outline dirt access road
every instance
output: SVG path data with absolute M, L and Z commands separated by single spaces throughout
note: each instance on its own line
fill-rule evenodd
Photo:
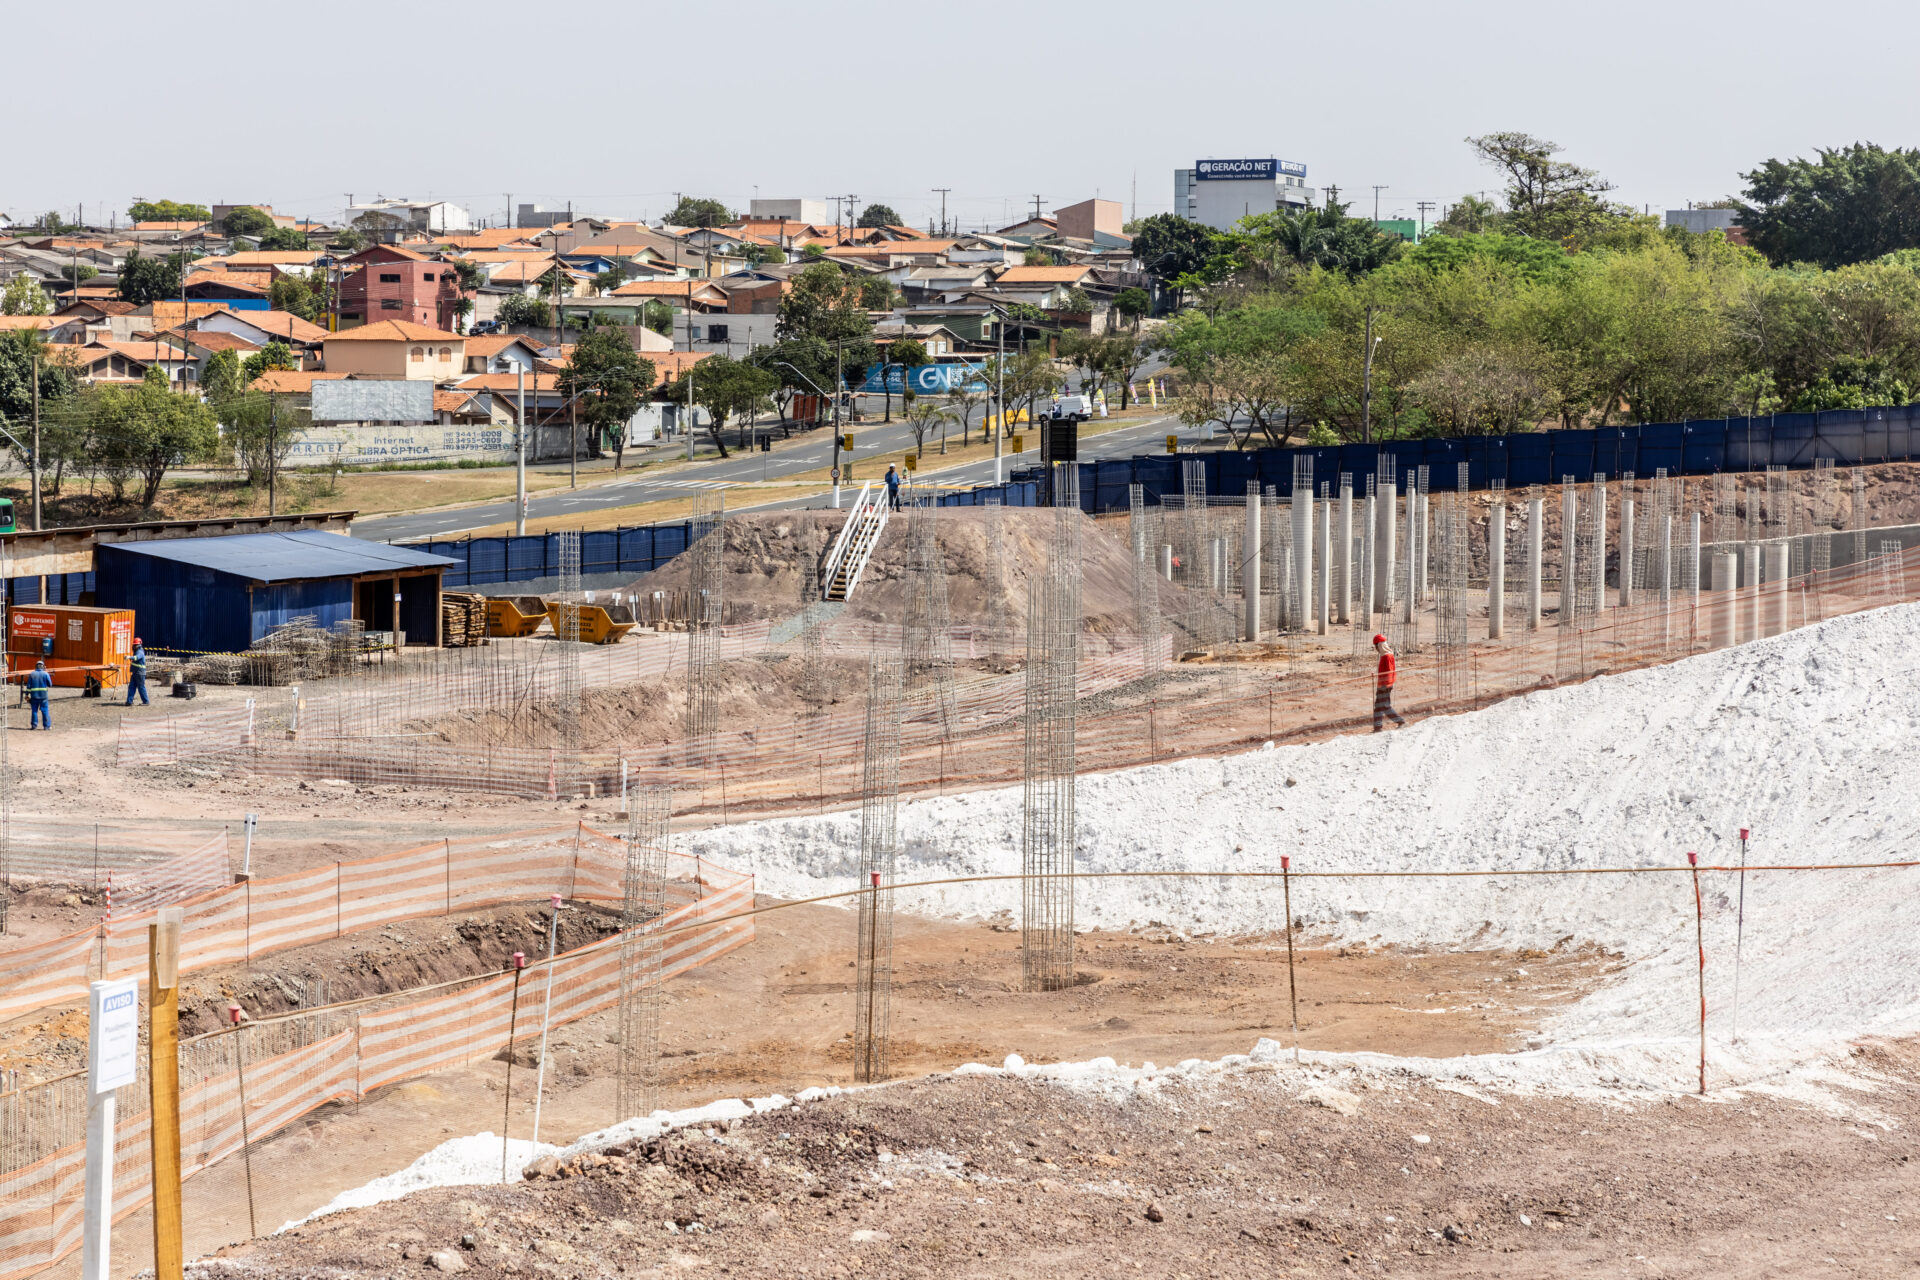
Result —
M 1295 1276 L 1787 1278 L 1904 1276 L 1920 1270 L 1920 1193 L 1913 1126 L 1920 1118 L 1920 1047 L 1910 1042 L 1862 1047 L 1855 1063 L 1876 1077 L 1871 1116 L 1841 1115 L 1765 1097 L 1702 1102 L 1684 1095 L 1629 1106 L 1562 1099 L 1479 1099 L 1400 1075 L 1366 1077 L 1268 1061 L 1143 1087 L 1070 1085 L 999 1076 L 939 1077 L 865 1090 L 545 1166 L 520 1185 L 441 1189 L 327 1218 L 233 1250 L 189 1273 L 212 1277 L 373 1277 L 465 1271 L 478 1277 L 743 1275 L 794 1277 L 1200 1277 Z

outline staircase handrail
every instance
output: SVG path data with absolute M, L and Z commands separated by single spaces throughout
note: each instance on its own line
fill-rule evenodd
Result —
M 846 586 L 846 598 L 850 599 L 883 534 L 891 509 L 891 502 L 883 495 L 876 495 L 874 502 L 874 516 L 871 536 L 864 539 L 864 547 L 848 578 Z
M 831 549 L 820 574 L 819 588 L 823 596 L 831 584 L 849 545 L 852 533 L 861 522 L 863 509 L 874 486 L 874 482 L 870 481 L 864 485 Z

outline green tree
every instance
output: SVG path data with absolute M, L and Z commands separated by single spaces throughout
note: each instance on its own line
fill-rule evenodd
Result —
M 184 252 L 175 252 L 163 258 L 148 258 L 135 249 L 129 251 L 119 272 L 119 295 L 123 300 L 142 306 L 160 300 L 178 297 L 181 290 L 182 273 L 188 264 Z
M 708 411 L 710 435 L 722 459 L 729 456 L 721 434 L 730 416 L 751 416 L 763 407 L 771 408 L 771 398 L 778 386 L 778 381 L 770 372 L 746 361 L 737 361 L 723 355 L 711 355 L 694 364 L 667 388 L 667 399 L 685 406 L 691 393 L 693 403 Z
M 1807 262 L 1830 268 L 1877 258 L 1892 251 L 1920 246 L 1920 149 L 1886 149 L 1871 143 L 1856 143 L 1848 147 L 1818 150 L 1818 159 L 1769 160 L 1742 176 L 1746 184 L 1738 218 L 1752 245 L 1774 263 Z
M 602 433 L 614 451 L 616 472 L 622 464 L 628 425 L 645 397 L 651 394 L 657 380 L 656 366 L 636 353 L 626 332 L 618 327 L 597 327 L 589 330 L 575 346 L 559 380 L 563 395 L 580 398 L 581 414 L 591 430 Z
M 835 353 L 840 369 L 849 382 L 858 383 L 866 366 L 873 361 L 872 324 L 860 286 L 852 282 L 838 265 L 827 261 L 808 264 L 792 278 L 792 289 L 782 297 L 775 332 L 778 340 L 817 339 Z
M 70 371 L 49 358 L 45 339 L 38 330 L 9 330 L 0 333 L 0 422 L 30 422 L 34 401 L 34 371 L 37 365 L 39 398 L 43 409 L 49 404 L 70 396 L 76 385 Z
M 368 240 L 364 233 L 353 228 L 343 228 L 332 234 L 330 247 L 346 253 L 355 253 L 367 246 Z
M 935 425 L 942 425 L 944 443 L 944 424 L 950 416 L 950 410 L 948 406 L 931 402 L 921 402 L 910 405 L 907 409 L 905 415 L 909 429 L 915 440 L 915 455 L 917 459 L 924 458 L 925 437 Z
M 221 228 L 228 236 L 243 236 L 257 238 L 276 227 L 272 217 L 258 208 L 251 206 L 240 206 L 231 210 L 221 221 Z
M 1490 233 L 1499 231 L 1504 219 L 1494 202 L 1474 193 L 1466 193 L 1450 206 L 1443 217 L 1429 228 L 1429 236 L 1437 234 L 1443 236 Z
M 1133 242 L 1134 257 L 1147 273 L 1168 286 L 1182 276 L 1205 274 L 1219 256 L 1218 236 L 1211 228 L 1197 222 L 1170 214 L 1157 214 L 1142 220 Z
M 552 309 L 546 300 L 515 293 L 503 298 L 497 313 L 497 318 L 502 326 L 510 328 L 548 328 L 552 321 Z
M 308 250 L 310 246 L 306 233 L 294 227 L 282 227 L 274 225 L 261 232 L 258 238 L 258 247 L 263 250 L 296 252 Z
M 1141 319 L 1150 313 L 1152 305 L 1151 295 L 1145 290 L 1137 287 L 1127 287 L 1117 293 L 1114 300 L 1116 309 L 1131 322 L 1137 331 Z
M 296 367 L 290 345 L 274 339 L 261 349 L 247 356 L 242 363 L 242 371 L 246 381 L 249 385 L 268 370 L 291 370 Z
M 658 299 L 646 301 L 639 311 L 640 322 L 646 327 L 664 336 L 672 337 L 673 309 L 669 303 Z
M 888 205 L 880 203 L 871 203 L 861 211 L 855 224 L 857 228 L 867 229 L 902 226 L 904 223 L 897 213 Z
M 786 252 L 776 245 L 768 245 L 750 241 L 742 246 L 742 255 L 750 265 L 756 266 L 768 263 L 783 263 L 788 260 Z
M 1070 314 L 1079 315 L 1088 315 L 1094 310 L 1094 304 L 1091 297 L 1084 288 L 1076 286 L 1068 290 L 1063 300 L 1063 309 Z
M 0 296 L 0 315 L 45 315 L 50 313 L 53 307 L 52 300 L 33 277 L 23 272 L 10 279 Z
M 875 276 L 862 280 L 859 287 L 860 305 L 868 311 L 890 310 L 899 294 L 892 282 L 884 278 Z
M 85 263 L 70 263 L 62 265 L 59 269 L 60 276 L 71 284 L 78 285 L 99 275 L 98 267 Z
M 1502 172 L 1506 179 L 1507 225 L 1513 232 L 1535 238 L 1564 241 L 1591 234 L 1631 212 L 1603 198 L 1614 186 L 1595 171 L 1553 158 L 1561 149 L 1558 144 L 1518 131 L 1504 131 L 1465 139 L 1483 161 Z
M 235 350 L 225 349 L 216 352 L 208 358 L 202 370 L 200 381 L 201 392 L 208 402 L 217 406 L 240 395 L 244 391 L 245 381 L 240 358 Z
M 1022 258 L 1022 265 L 1032 267 L 1048 267 L 1059 265 L 1055 254 L 1044 248 L 1031 246 L 1024 250 Z
M 170 388 L 163 368 L 151 365 L 142 384 L 124 390 L 124 402 L 114 408 L 111 433 L 101 433 L 98 446 L 103 470 L 114 484 L 116 497 L 123 497 L 127 477 L 137 477 L 141 483 L 139 506 L 151 508 L 168 471 L 178 462 L 200 461 L 211 456 L 219 444 L 217 421 L 213 410 L 193 393 L 177 393 Z
M 683 196 L 664 218 L 665 222 L 674 226 L 702 228 L 716 227 L 734 221 L 734 215 L 724 204 L 714 199 Z
M 164 200 L 152 201 L 137 198 L 128 206 L 127 217 L 134 222 L 160 221 L 175 222 L 207 222 L 211 216 L 208 206 Z

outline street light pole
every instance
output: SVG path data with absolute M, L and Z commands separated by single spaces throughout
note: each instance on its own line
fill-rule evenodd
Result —
M 1004 314 L 996 319 L 996 397 L 998 408 L 994 430 L 994 482 L 996 486 L 1003 483 L 1002 468 L 1002 440 L 1006 426 L 1006 410 L 1004 392 L 1004 328 L 1005 318 Z
M 526 485 L 526 426 L 525 367 L 516 365 L 516 385 L 517 405 L 516 438 L 517 443 L 515 529 L 516 535 L 524 536 L 526 529 L 527 490 Z

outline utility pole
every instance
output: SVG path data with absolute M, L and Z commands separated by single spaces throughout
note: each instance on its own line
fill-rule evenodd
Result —
M 512 192 L 505 192 L 505 196 L 507 208 L 508 228 L 517 228 L 517 215 L 514 209 Z
M 944 237 L 947 233 L 946 195 L 953 189 L 949 188 L 934 188 L 933 191 L 938 192 L 942 196 L 940 220 L 940 233 Z
M 516 365 L 517 420 L 517 445 L 515 527 L 516 535 L 525 535 L 527 498 L 526 481 L 526 426 L 525 367 Z
M 39 348 L 37 343 L 33 344 L 32 366 L 32 448 L 30 462 L 32 495 L 31 514 L 33 531 L 40 531 L 42 527 L 42 506 L 40 472 L 41 451 L 39 370 Z M 44 603 L 44 590 L 41 597 Z
M 1379 219 L 1379 210 L 1380 194 L 1382 190 L 1386 189 L 1386 184 L 1376 184 L 1372 187 L 1374 194 L 1374 212 L 1373 217 L 1376 224 Z
M 844 374 L 844 337 L 835 337 L 835 390 L 833 411 L 834 437 L 832 460 L 833 504 L 836 511 L 840 508 L 842 482 L 840 456 L 842 440 L 842 404 L 846 397 Z
M 1375 345 L 1375 341 L 1372 334 L 1374 307 L 1370 304 L 1367 308 L 1363 341 L 1365 345 L 1363 367 L 1362 419 L 1362 443 L 1371 443 L 1370 408 L 1371 369 Z
M 1424 237 L 1427 213 L 1436 207 L 1436 202 L 1428 200 L 1423 200 L 1415 203 L 1419 213 L 1419 226 L 1418 237 Z
M 1036 193 L 1033 197 L 1034 205 L 1033 218 L 1038 221 L 1042 216 L 1041 210 L 1042 202 L 1042 198 L 1040 194 Z
M 570 488 L 577 488 L 577 458 L 579 441 L 577 412 L 579 395 L 579 388 L 574 386 L 570 402 Z
M 269 392 L 270 411 L 269 416 L 269 451 L 267 460 L 269 484 L 269 515 L 270 519 L 276 515 L 277 444 L 277 393 Z

